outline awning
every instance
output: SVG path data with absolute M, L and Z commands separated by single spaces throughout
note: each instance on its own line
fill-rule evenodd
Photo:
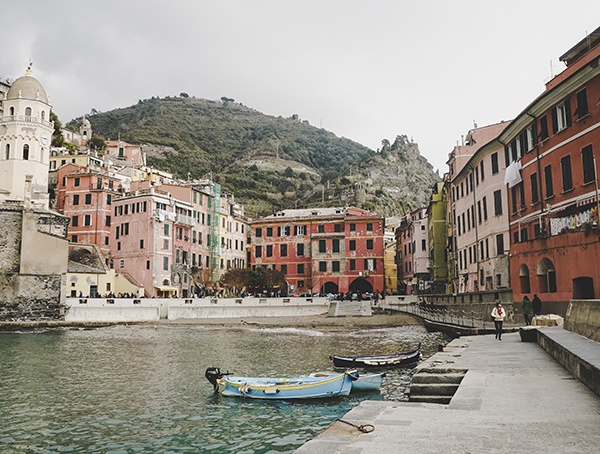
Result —
M 154 287 L 160 291 L 167 292 L 174 291 L 178 291 L 179 289 L 178 287 L 164 286 L 156 286 Z

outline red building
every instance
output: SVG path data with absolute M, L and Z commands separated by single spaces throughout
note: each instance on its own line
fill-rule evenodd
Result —
M 600 33 L 600 27 L 563 55 L 561 59 L 567 68 L 547 83 L 545 91 L 519 114 L 499 136 L 499 141 L 505 145 L 506 182 L 508 187 L 510 238 L 510 279 L 515 302 L 521 300 L 523 296 L 537 294 L 545 304 L 544 312 L 564 312 L 566 302 L 572 299 L 592 299 L 600 296 L 600 232 L 598 225 L 599 187 L 597 165 L 597 158 L 600 150 Z
M 357 208 L 325 208 L 285 210 L 268 217 L 250 223 L 251 229 L 251 266 L 264 265 L 282 271 L 290 287 L 290 293 L 333 293 L 384 291 L 384 218 Z

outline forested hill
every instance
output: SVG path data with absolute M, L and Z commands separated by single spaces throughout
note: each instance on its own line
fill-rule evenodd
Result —
M 393 145 L 385 142 L 380 153 L 350 140 L 313 126 L 294 115 L 288 118 L 268 116 L 225 97 L 218 101 L 199 99 L 182 94 L 182 96 L 141 100 L 135 106 L 89 115 L 93 133 L 108 139 L 120 139 L 133 144 L 140 144 L 148 157 L 148 164 L 173 173 L 180 178 L 203 178 L 209 175 L 246 207 L 247 216 L 254 217 L 268 215 L 280 209 L 311 206 L 361 205 L 389 216 L 398 215 L 427 203 L 432 184 L 439 179 L 426 159 L 419 155 L 418 147 L 399 135 Z M 353 191 L 357 183 L 366 190 L 366 198 L 355 200 Z M 391 173 L 382 181 L 369 181 L 375 168 L 377 173 Z M 419 175 L 415 181 L 407 181 L 406 172 Z M 406 187 L 396 188 L 395 182 Z

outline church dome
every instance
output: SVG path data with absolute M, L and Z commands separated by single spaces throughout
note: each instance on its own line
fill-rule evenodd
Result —
M 6 100 L 17 99 L 39 100 L 49 105 L 48 98 L 45 91 L 39 81 L 30 75 L 28 74 L 15 80 L 6 95 Z

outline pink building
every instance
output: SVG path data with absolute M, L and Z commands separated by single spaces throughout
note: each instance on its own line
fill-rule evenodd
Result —
M 145 165 L 145 159 L 140 146 L 131 144 L 118 140 L 108 140 L 106 143 L 106 147 L 104 155 L 104 159 L 120 164 L 128 163 L 128 165 L 139 166 Z
M 409 295 L 425 291 L 430 286 L 429 257 L 429 232 L 427 211 L 426 208 L 420 208 L 405 216 L 400 225 L 396 231 L 396 235 L 398 270 L 398 277 L 401 293 Z
M 177 295 L 183 297 L 202 295 L 219 287 L 219 280 L 228 269 L 247 267 L 245 246 L 247 227 L 242 215 L 236 210 L 232 198 L 221 198 L 219 185 L 209 181 L 161 184 L 156 185 L 149 181 L 132 182 L 131 192 L 114 202 L 114 237 L 111 249 L 114 267 L 120 273 L 126 273 L 144 287 L 146 295 L 160 297 Z

